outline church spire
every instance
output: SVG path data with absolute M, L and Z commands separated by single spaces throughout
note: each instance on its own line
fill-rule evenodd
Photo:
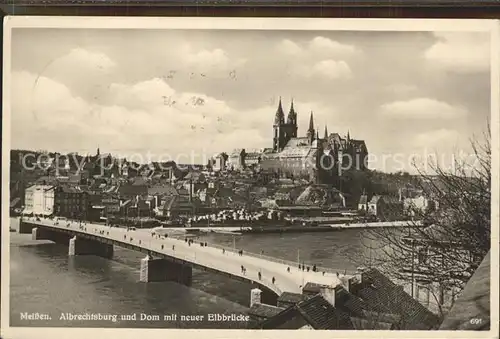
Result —
M 328 138 L 328 134 L 327 127 L 325 124 L 324 135 L 324 139 L 327 140 Z
M 349 129 L 347 135 L 347 140 L 350 141 L 350 136 Z
M 313 112 L 311 111 L 309 126 L 308 130 L 307 131 L 307 137 L 310 145 L 313 141 L 316 135 L 315 131 L 314 126 Z
M 277 111 L 275 117 L 275 124 L 278 125 L 284 124 L 284 114 L 282 106 L 281 97 L 279 99 L 279 103 Z
M 287 123 L 290 124 L 296 125 L 297 121 L 297 114 L 294 109 L 294 106 L 293 99 L 292 97 L 290 110 L 288 114 Z
M 97 156 L 101 155 L 100 154 L 100 149 L 98 145 L 97 152 Z
M 309 125 L 308 132 L 311 132 L 314 136 L 314 122 L 313 113 L 311 110 Z

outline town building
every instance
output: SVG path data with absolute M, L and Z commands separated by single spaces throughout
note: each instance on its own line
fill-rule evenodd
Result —
M 90 216 L 89 214 L 91 207 L 91 202 L 89 198 L 89 193 L 81 188 L 80 186 L 61 185 L 55 188 L 55 202 L 54 211 L 55 215 L 73 219 L 87 220 Z
M 397 197 L 390 196 L 384 195 L 375 195 L 367 202 L 366 196 L 362 196 L 358 204 L 358 208 L 363 211 L 366 211 L 367 214 L 376 217 L 380 221 L 393 221 L 400 220 L 403 215 L 403 203 L 401 199 Z
M 36 184 L 29 187 L 25 189 L 25 206 L 23 214 L 34 215 L 50 215 L 54 213 L 54 197 L 55 187 L 52 185 L 40 185 Z

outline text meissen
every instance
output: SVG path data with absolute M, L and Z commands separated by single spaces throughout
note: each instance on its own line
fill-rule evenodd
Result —
M 20 314 L 20 319 L 23 320 L 51 320 L 51 319 L 50 315 L 36 312 L 34 313 L 23 312 L 21 313 Z

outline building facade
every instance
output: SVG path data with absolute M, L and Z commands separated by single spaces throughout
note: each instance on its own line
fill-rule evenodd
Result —
M 73 219 L 88 220 L 91 207 L 91 203 L 88 192 L 84 191 L 78 186 L 66 186 L 62 185 L 55 189 L 55 200 L 54 209 L 55 215 Z
M 50 215 L 54 213 L 54 195 L 55 187 L 50 185 L 32 185 L 25 190 L 25 208 L 23 212 L 24 214 L 43 215 Z

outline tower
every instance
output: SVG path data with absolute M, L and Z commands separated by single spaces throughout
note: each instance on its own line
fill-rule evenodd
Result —
M 273 138 L 273 151 L 275 152 L 279 151 L 283 148 L 284 144 L 284 132 L 285 119 L 281 101 L 281 97 L 280 96 L 278 108 L 276 112 L 275 117 L 273 128 L 274 129 Z
M 328 137 L 328 134 L 327 127 L 325 124 L 324 133 L 324 141 L 327 141 Z
M 294 138 L 297 137 L 297 132 L 298 128 L 297 121 L 297 114 L 294 109 L 293 99 L 292 97 L 291 104 L 291 105 L 287 120 L 288 129 L 290 134 L 290 137 Z
M 308 130 L 307 131 L 307 136 L 306 134 L 309 144 L 310 145 L 311 145 L 315 137 L 314 121 L 313 116 L 313 112 L 311 111 L 309 126 Z

